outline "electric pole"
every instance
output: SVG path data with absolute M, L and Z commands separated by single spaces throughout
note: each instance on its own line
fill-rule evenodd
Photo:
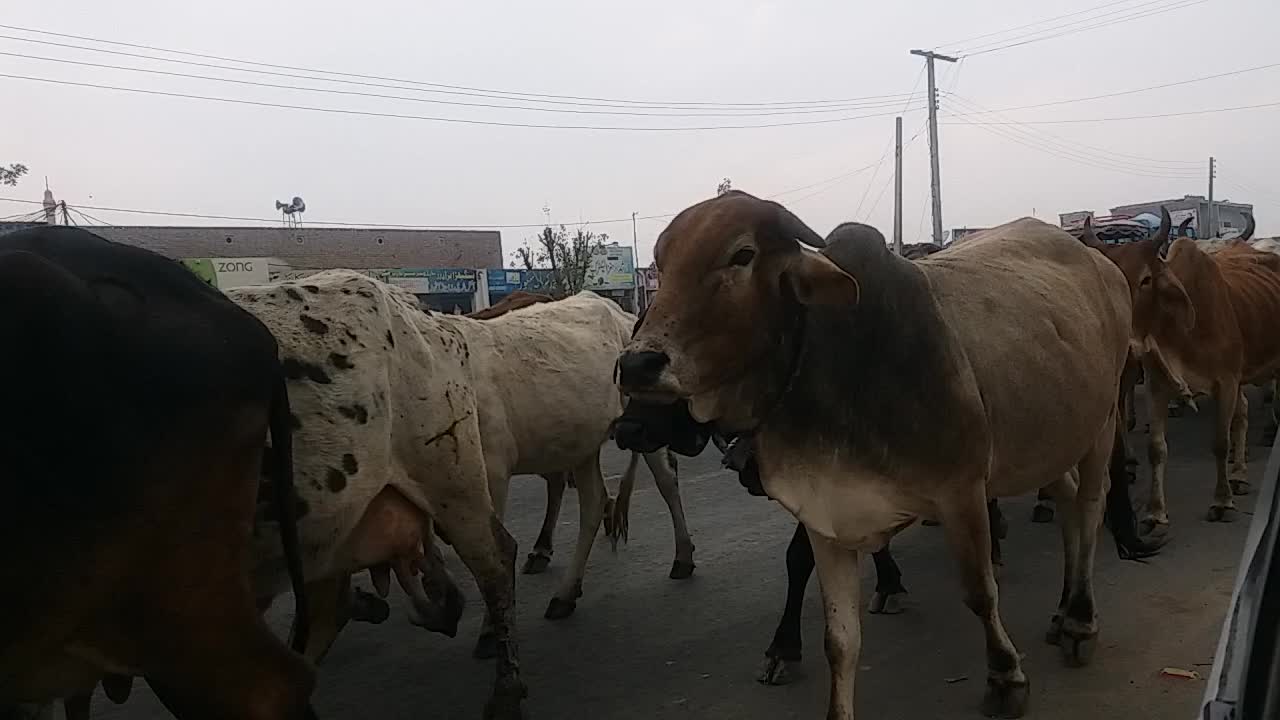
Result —
M 1208 222 L 1209 230 L 1207 237 L 1211 238 L 1219 236 L 1219 229 L 1216 220 L 1216 209 L 1214 199 L 1214 182 L 1216 175 L 1216 159 L 1211 156 L 1209 160 L 1208 208 L 1209 214 Z
M 895 198 L 893 224 L 893 239 L 895 252 L 900 256 L 904 254 L 902 231 L 902 172 L 903 162 L 902 117 L 898 115 L 895 119 L 895 167 L 894 186 Z
M 934 60 L 956 63 L 958 58 L 938 54 L 931 51 L 919 50 L 910 50 L 911 54 L 925 58 L 926 62 L 928 98 L 928 125 L 931 177 L 933 243 L 942 246 L 942 227 L 937 119 L 937 95 Z
M 635 290 L 633 292 L 633 311 L 639 312 L 641 305 L 640 297 L 643 292 L 647 295 L 647 288 L 644 281 L 644 275 L 640 271 L 640 266 L 638 252 L 637 214 L 634 210 L 631 216 L 633 227 L 633 276 L 637 282 Z

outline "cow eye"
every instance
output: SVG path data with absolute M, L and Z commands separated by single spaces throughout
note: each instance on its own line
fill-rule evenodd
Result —
M 1142 278 L 1140 282 L 1140 287 L 1147 287 L 1151 285 L 1152 281 L 1152 276 L 1148 275 L 1148 276 Z
M 734 253 L 730 260 L 730 265 L 735 266 L 745 266 L 749 264 L 756 255 L 756 251 L 752 248 L 742 248 Z

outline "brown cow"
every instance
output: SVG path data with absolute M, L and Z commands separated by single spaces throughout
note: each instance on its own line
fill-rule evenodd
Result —
M 881 548 L 892 535 L 921 516 L 939 517 L 960 565 L 965 601 L 984 626 L 988 667 L 985 713 L 1016 718 L 1025 712 L 1030 688 L 1018 653 L 1002 625 L 991 558 L 986 498 L 1020 494 L 1053 484 L 1064 514 L 1064 587 L 1049 635 L 1074 665 L 1089 662 L 1098 633 L 1092 586 L 1093 559 L 1118 435 L 1118 393 L 1130 336 L 1131 305 L 1124 277 L 1115 266 L 1059 229 L 1028 217 L 981 233 L 960 245 L 915 262 L 892 256 L 878 230 L 854 223 L 839 226 L 825 241 L 781 205 L 734 191 L 683 210 L 660 235 L 655 253 L 663 283 L 635 337 L 619 360 L 621 388 L 635 396 L 658 402 L 688 399 L 693 419 L 752 436 L 764 490 L 802 521 L 813 545 L 826 611 L 826 649 L 832 675 L 828 720 L 852 719 L 854 678 L 861 640 L 858 581 L 859 554 Z M 825 249 L 810 253 L 800 243 Z
M 1167 453 L 1165 407 L 1180 392 L 1210 394 L 1217 398 L 1217 415 L 1212 446 L 1215 457 L 1217 480 L 1208 518 L 1213 521 L 1228 520 L 1235 507 L 1232 495 L 1247 493 L 1247 401 L 1240 389 L 1243 383 L 1266 383 L 1280 368 L 1280 337 L 1272 329 L 1280 312 L 1280 257 L 1252 249 L 1243 241 L 1215 253 L 1206 253 L 1190 238 L 1179 238 L 1170 246 L 1167 260 L 1160 259 L 1159 250 L 1169 237 L 1171 225 L 1167 211 L 1162 211 L 1162 225 L 1152 238 L 1104 250 L 1119 265 L 1129 283 L 1133 301 L 1133 343 L 1142 360 L 1149 387 L 1151 422 L 1149 454 L 1152 470 L 1152 492 L 1145 525 L 1150 528 L 1169 524 L 1164 488 Z
M 552 296 L 544 294 L 517 290 L 506 296 L 490 307 L 481 309 L 468 314 L 467 317 L 484 320 L 497 318 L 509 312 L 536 304 L 555 301 Z
M 0 421 L 0 482 L 6 497 L 0 508 L 0 639 L 0 703 L 44 702 L 88 693 L 103 676 L 143 676 L 177 718 L 227 717 L 290 720 L 308 716 L 315 671 L 271 633 L 256 610 L 247 572 L 255 504 L 268 431 L 275 449 L 265 456 L 272 477 L 273 521 L 280 531 L 301 617 L 307 617 L 294 515 L 289 404 L 275 339 L 264 325 L 178 264 L 150 252 L 112 243 L 79 228 L 43 227 L 0 237 L 0 333 L 9 351 L 0 354 L 8 411 Z M 296 639 L 301 647 L 308 633 L 300 626 Z

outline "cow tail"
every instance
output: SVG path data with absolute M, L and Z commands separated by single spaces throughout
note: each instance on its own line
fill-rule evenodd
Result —
M 1121 559 L 1138 561 L 1156 554 L 1167 541 L 1167 537 L 1143 538 L 1139 532 L 1136 513 L 1129 490 L 1131 479 L 1127 466 L 1128 453 L 1122 413 L 1117 407 L 1113 446 L 1109 464 L 1110 486 L 1106 499 L 1105 522 L 1115 540 L 1118 554 Z
M 286 566 L 295 597 L 295 616 L 291 644 L 293 651 L 303 653 L 309 638 L 309 606 L 307 601 L 296 514 L 292 454 L 292 437 L 291 414 L 286 383 L 282 369 L 277 374 L 269 416 L 269 424 L 272 443 L 272 484 Z

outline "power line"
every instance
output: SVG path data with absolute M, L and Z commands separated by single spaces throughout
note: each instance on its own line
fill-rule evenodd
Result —
M 751 109 L 786 106 L 842 105 L 872 100 L 885 100 L 904 97 L 900 94 L 811 100 L 748 102 L 672 101 L 654 101 L 543 93 L 520 92 L 321 69 L 263 62 L 111 40 L 10 25 L 0 24 L 0 28 L 48 36 L 65 38 L 252 66 L 309 73 L 361 80 L 374 80 L 435 89 L 418 91 L 444 94 L 476 96 L 550 104 L 593 105 L 604 103 L 674 109 L 680 107 L 736 108 Z M 359 85 L 371 85 L 366 82 L 273 72 L 195 62 L 5 35 L 0 35 L 4 39 L 166 62 L 228 70 Z M 416 89 L 411 87 L 373 84 L 372 86 L 399 89 Z
M 386 99 L 433 104 L 536 112 L 620 116 L 644 116 L 686 118 L 709 117 L 741 117 L 745 118 L 784 115 L 819 114 L 846 112 L 853 107 L 813 108 L 790 110 L 779 110 L 718 112 L 704 111 L 696 113 L 682 112 L 653 112 L 642 110 L 601 110 L 534 107 L 416 97 L 326 88 L 317 88 L 220 77 L 74 60 L 0 51 L 0 56 L 107 69 L 258 87 L 350 96 Z M 858 109 L 871 109 L 898 105 L 896 100 L 866 105 Z
M 213 102 L 354 116 L 375 117 L 470 125 L 541 129 L 645 132 L 678 132 L 770 128 L 840 123 L 869 118 L 897 115 L 896 111 L 828 118 L 742 125 L 676 126 L 636 126 L 568 125 L 511 122 L 383 112 L 301 105 L 202 95 L 64 80 L 4 73 L 0 73 L 0 77 L 59 85 L 100 89 L 148 95 L 199 100 Z
M 1064 138 L 1032 126 L 1010 120 L 996 111 L 990 111 L 975 102 L 952 92 L 950 98 L 964 108 L 965 112 L 957 113 L 968 118 L 984 115 L 994 115 L 1009 121 L 1009 125 L 1021 128 L 1024 132 L 1042 142 L 1059 147 L 1065 150 L 1098 157 L 1105 161 L 1121 158 L 1129 165 L 1136 161 L 1147 166 L 1150 170 L 1164 172 L 1188 172 L 1195 167 L 1197 173 L 1204 163 L 1193 161 L 1151 158 L 1151 157 L 1128 154 Z M 983 121 L 967 121 L 971 124 L 983 124 Z
M 1049 23 L 1106 8 L 1128 3 L 1134 0 L 1114 0 L 1101 5 L 1078 11 L 1001 30 L 990 32 L 956 41 L 934 45 L 933 50 L 959 48 L 967 45 L 973 41 L 1006 34 L 1038 25 Z
M 1209 0 L 1178 0 L 1174 3 L 1119 17 L 1102 22 L 1071 28 L 1082 22 L 1090 22 L 1105 17 L 1151 5 L 1160 5 L 1164 0 L 1158 0 L 1137 6 L 1062 25 L 1057 27 L 1040 30 L 1004 44 L 984 45 L 960 51 L 963 56 L 971 57 L 1061 37 L 1068 35 L 1154 16 L 1182 9 L 1207 2 Z M 1031 36 L 1055 30 L 1062 31 L 1036 37 Z
M 1195 83 L 1280 67 L 1280 62 L 1262 65 L 1156 85 L 1145 87 L 1090 96 L 996 109 L 991 113 L 1009 112 L 1062 105 L 1104 99 L 1181 86 Z
M 1143 115 L 1091 118 L 1048 120 L 1027 120 L 1015 122 L 1011 121 L 1005 122 L 983 121 L 969 124 L 994 125 L 1030 125 L 1071 124 L 1128 121 L 1202 115 L 1279 107 L 1280 101 L 1259 104 L 1177 112 Z

